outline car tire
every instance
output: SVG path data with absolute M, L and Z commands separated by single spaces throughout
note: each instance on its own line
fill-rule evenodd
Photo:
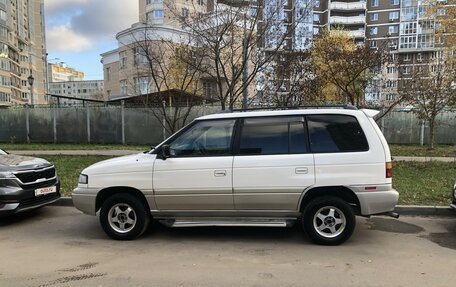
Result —
M 312 241 L 321 245 L 338 245 L 349 239 L 353 232 L 356 224 L 356 220 L 354 212 L 351 206 L 345 201 L 339 198 L 331 196 L 323 196 L 311 200 L 303 210 L 302 224 L 304 229 Z
M 133 195 L 125 193 L 119 193 L 111 196 L 105 200 L 101 207 L 99 220 L 102 227 L 106 234 L 113 239 L 120 240 L 131 240 L 136 238 L 143 234 L 147 228 L 150 221 L 150 212 L 148 209 L 146 204 L 141 200 Z

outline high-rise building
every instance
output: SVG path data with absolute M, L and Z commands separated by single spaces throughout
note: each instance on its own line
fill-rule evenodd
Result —
M 46 53 L 44 19 L 44 0 L 0 0 L 0 106 L 7 106 L 29 104 L 48 104 L 48 99 L 46 95 Z

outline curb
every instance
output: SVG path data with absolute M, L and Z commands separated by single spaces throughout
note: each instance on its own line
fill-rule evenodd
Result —
M 395 211 L 396 212 L 400 215 L 411 216 L 437 216 L 452 217 L 456 216 L 456 210 L 448 206 L 449 207 L 443 206 L 413 206 L 415 205 L 407 206 L 403 205 L 400 205 L 396 206 Z
M 403 205 L 397 205 L 394 211 L 400 215 L 409 216 L 438 216 L 451 217 L 456 216 L 456 210 L 450 207 L 442 206 L 419 206 L 409 205 L 411 206 Z M 55 202 L 50 205 L 52 206 L 73 206 L 72 197 L 62 197 Z

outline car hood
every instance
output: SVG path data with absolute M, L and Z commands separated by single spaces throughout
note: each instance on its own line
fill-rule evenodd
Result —
M 123 173 L 127 172 L 144 171 L 143 163 L 153 161 L 157 155 L 145 153 L 138 153 L 140 154 L 135 154 L 118 157 L 98 162 L 88 167 L 82 171 L 82 174 L 90 175 L 101 174 L 108 174 Z
M 5 155 L 0 155 L 0 171 L 14 171 L 21 170 L 36 169 L 51 166 L 49 162 L 44 159 L 25 156 L 9 154 Z

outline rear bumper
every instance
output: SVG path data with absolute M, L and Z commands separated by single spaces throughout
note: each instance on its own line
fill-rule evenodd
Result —
M 399 193 L 393 189 L 382 191 L 371 191 L 355 192 L 359 200 L 361 208 L 361 215 L 372 215 L 384 213 L 393 211 L 398 202 L 399 197 Z

